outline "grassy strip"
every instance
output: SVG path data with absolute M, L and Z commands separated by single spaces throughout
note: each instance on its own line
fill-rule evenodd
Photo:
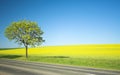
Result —
M 24 60 L 30 61 L 41 62 L 51 63 L 60 64 L 72 65 L 79 66 L 93 67 L 98 68 L 113 69 L 120 70 L 120 58 L 110 58 L 96 57 L 82 57 L 84 56 L 76 58 L 72 57 L 64 56 L 32 56 L 31 54 L 27 60 L 24 56 L 16 55 L 0 55 L 0 58 L 7 58 L 11 59 Z
M 32 61 L 43 62 L 51 63 L 64 64 L 70 65 L 83 66 L 92 67 L 99 68 L 114 69 L 120 70 L 120 59 L 108 59 L 104 58 L 106 59 L 102 58 L 98 58 L 84 57 L 75 58 L 69 57 L 65 57 L 61 56 L 63 57 L 59 56 L 58 57 L 54 56 L 56 57 L 51 56 L 53 57 L 49 56 L 51 57 L 46 57 L 34 56 L 30 56 L 28 59 L 28 61 Z

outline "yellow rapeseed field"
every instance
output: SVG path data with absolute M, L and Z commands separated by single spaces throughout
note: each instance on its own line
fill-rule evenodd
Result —
M 27 60 L 25 56 L 26 51 L 25 48 L 17 49 L 0 49 L 0 58 L 7 58 L 20 60 L 40 62 L 52 63 L 61 64 L 74 65 L 81 66 L 94 67 L 98 68 L 115 69 L 120 70 L 120 44 L 107 44 L 103 45 L 77 45 L 61 46 L 44 46 L 37 48 L 29 48 L 28 51 L 29 57 Z
M 29 52 L 28 50 L 29 55 L 33 55 L 44 56 L 67 56 L 76 57 L 87 56 L 85 57 L 89 56 L 87 57 L 91 56 L 95 57 L 100 56 L 104 56 L 115 57 L 113 56 L 118 57 L 120 57 L 120 44 L 109 44 L 105 45 L 79 45 L 63 46 L 44 46 L 37 48 L 29 48 Z M 4 54 L 15 55 L 25 55 L 25 48 L 21 48 L 23 49 L 16 49 L 0 50 L 0 54 Z

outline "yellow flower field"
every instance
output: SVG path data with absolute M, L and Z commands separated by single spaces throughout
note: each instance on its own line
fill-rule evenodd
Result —
M 94 57 L 99 56 L 104 56 L 115 57 L 113 56 L 118 57 L 120 57 L 120 44 L 114 44 L 112 45 L 79 45 L 63 46 L 44 46 L 37 48 L 29 48 L 29 55 L 33 55 L 46 56 L 67 56 L 76 57 L 87 56 L 85 57 L 90 56 L 94 56 L 92 57 L 96 56 Z M 23 49 L 16 49 L 8 50 L 10 49 L 6 50 L 0 50 L 0 54 L 10 54 L 14 55 L 12 54 L 19 55 L 25 55 L 25 48 L 21 48 Z
M 0 58 L 7 58 L 12 59 L 23 60 L 39 62 L 54 63 L 61 64 L 74 65 L 81 66 L 94 67 L 98 68 L 115 69 L 120 70 L 120 44 L 108 44 L 104 45 L 80 45 L 58 46 L 44 46 L 37 48 L 29 48 L 28 52 L 29 56 L 28 60 L 27 58 L 26 60 L 25 55 L 26 51 L 25 48 L 17 49 L 0 49 Z

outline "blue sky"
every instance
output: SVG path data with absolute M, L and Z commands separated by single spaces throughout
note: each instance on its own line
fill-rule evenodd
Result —
M 11 22 L 25 19 L 27 20 L 36 21 L 44 32 L 43 38 L 47 41 L 42 44 L 45 45 L 63 45 L 90 44 L 120 44 L 120 1 L 118 0 L 0 0 L 0 48 L 9 47 L 19 47 L 18 45 L 13 42 L 15 41 L 9 41 L 4 35 L 4 31 L 5 29 Z

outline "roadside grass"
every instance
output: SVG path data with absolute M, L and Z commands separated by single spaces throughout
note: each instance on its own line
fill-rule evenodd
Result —
M 30 55 L 28 59 L 24 58 L 26 57 L 22 55 L 0 55 L 0 58 L 5 58 L 19 60 L 27 61 L 42 62 L 47 63 L 62 64 L 69 65 L 80 66 L 89 67 L 98 68 L 111 69 L 120 70 L 120 58 L 116 57 L 118 58 L 112 57 L 114 58 L 105 57 L 107 58 L 99 57 L 84 57 L 82 56 L 77 58 L 73 57 L 63 56 L 40 56 Z
M 15 59 L 23 56 L 20 55 L 0 55 L 0 58 L 4 58 L 13 59 Z
M 98 68 L 113 69 L 120 70 L 120 45 L 81 45 L 83 46 L 79 45 L 81 46 L 53 46 L 37 48 L 30 48 L 29 51 L 29 57 L 27 60 L 25 57 L 25 49 L 21 49 L 5 50 L 0 50 L 0 58 L 8 58 L 10 59 L 30 61 L 41 62 L 49 63 L 60 64 L 70 65 L 81 66 L 91 67 Z
M 21 57 L 21 60 L 26 60 L 30 61 L 43 62 L 49 63 L 62 64 L 71 65 L 80 66 L 84 66 L 98 68 L 113 69 L 120 70 L 120 58 L 115 59 L 117 58 L 111 58 L 107 57 L 109 58 L 105 57 L 107 58 L 99 57 L 84 57 L 82 56 L 77 58 L 64 56 L 46 56 L 48 57 L 44 56 L 29 56 L 29 58 L 27 59 L 22 59 Z

